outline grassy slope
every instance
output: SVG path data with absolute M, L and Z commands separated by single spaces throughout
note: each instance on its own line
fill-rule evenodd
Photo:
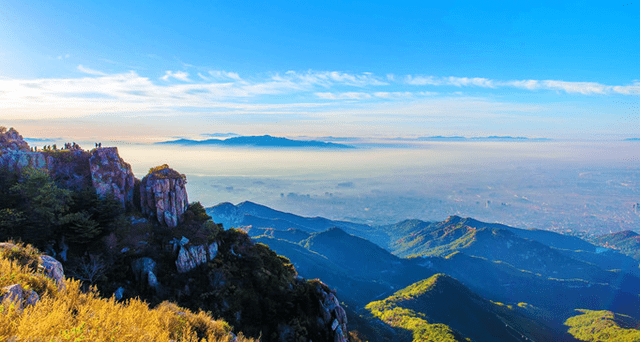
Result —
M 366 308 L 376 317 L 392 326 L 412 332 L 413 341 L 464 341 L 466 337 L 474 341 L 524 341 L 526 337 L 539 341 L 552 340 L 552 335 L 548 329 L 519 313 L 514 309 L 485 300 L 472 292 L 456 280 L 444 274 L 438 274 L 429 278 L 413 284 L 397 292 L 393 295 L 383 300 L 370 303 Z
M 597 342 L 631 342 L 640 341 L 640 321 L 625 315 L 618 314 L 608 311 L 575 310 L 581 313 L 566 320 L 565 325 L 569 326 L 569 333 L 581 341 Z
M 16 304 L 5 300 L 0 306 L 0 340 L 40 340 L 46 338 L 50 340 L 99 341 L 137 341 L 141 340 L 156 341 L 201 341 L 232 341 L 231 326 L 223 321 L 215 320 L 204 312 L 194 313 L 165 301 L 152 310 L 145 302 L 135 299 L 124 302 L 101 298 L 94 288 L 87 292 L 82 292 L 78 281 L 65 279 L 66 290 L 62 290 L 39 270 L 37 264 L 37 255 L 32 248 L 20 246 L 16 249 L 1 249 L 0 254 L 0 288 L 18 283 L 25 289 L 34 289 L 41 299 L 33 306 L 27 306 L 21 311 Z M 240 336 L 238 341 L 250 341 Z

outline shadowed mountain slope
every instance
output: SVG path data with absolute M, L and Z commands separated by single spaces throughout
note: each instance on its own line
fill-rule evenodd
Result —
M 465 337 L 478 342 L 490 342 L 497 341 L 510 342 L 534 340 L 539 341 L 553 341 L 551 329 L 537 323 L 518 312 L 519 308 L 508 307 L 490 302 L 477 295 L 456 280 L 444 274 L 437 274 L 429 278 L 413 284 L 395 293 L 386 299 L 368 304 L 367 309 L 377 317 L 393 326 L 406 329 L 412 332 L 413 341 L 463 341 Z

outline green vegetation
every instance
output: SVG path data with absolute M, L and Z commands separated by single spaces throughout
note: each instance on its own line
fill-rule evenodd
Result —
M 418 313 L 412 310 L 397 307 L 381 310 L 376 301 L 366 306 L 375 316 L 393 327 L 407 330 L 412 333 L 412 341 L 455 342 L 465 341 L 462 337 L 445 324 L 430 324 L 424 318 L 424 314 Z M 466 341 L 471 341 L 467 338 Z
M 640 235 L 632 231 L 621 231 L 596 237 L 591 239 L 592 242 L 601 246 L 618 250 L 618 251 L 635 259 L 636 260 L 640 260 Z
M 167 164 L 164 164 L 159 166 L 153 167 L 149 169 L 148 176 L 152 176 L 159 179 L 174 178 L 180 178 L 184 180 L 186 180 L 186 176 L 170 168 Z
M 278 255 L 263 244 L 254 244 L 246 233 L 233 229 L 218 231 L 216 239 L 220 246 L 216 258 L 203 269 L 189 274 L 190 280 L 173 276 L 160 279 L 163 284 L 167 284 L 172 288 L 181 289 L 188 283 L 191 293 L 177 292 L 173 295 L 179 305 L 190 307 L 198 307 L 211 313 L 216 317 L 221 317 L 248 336 L 256 337 L 261 336 L 263 341 L 279 341 L 279 327 L 288 331 L 292 341 L 327 341 L 332 339 L 325 326 L 318 325 L 318 304 L 321 298 L 317 288 L 330 292 L 321 282 L 296 280 L 297 273 L 288 259 Z
M 566 320 L 565 325 L 570 327 L 568 332 L 574 337 L 582 341 L 595 342 L 635 342 L 640 341 L 640 321 L 628 316 L 614 313 L 609 311 L 596 311 L 580 309 L 576 311 L 581 313 Z
M 114 230 L 117 222 L 124 213 L 119 202 L 112 197 L 99 198 L 93 188 L 86 188 L 80 191 L 71 190 L 60 187 L 50 176 L 46 171 L 26 167 L 20 174 L 11 173 L 7 171 L 2 171 L 4 177 L 0 181 L 0 193 L 3 198 L 0 202 L 0 239 L 5 240 L 11 238 L 24 240 L 34 244 L 43 249 L 51 245 L 53 241 L 59 241 L 64 236 L 68 242 L 83 244 L 89 244 L 96 241 L 105 234 Z

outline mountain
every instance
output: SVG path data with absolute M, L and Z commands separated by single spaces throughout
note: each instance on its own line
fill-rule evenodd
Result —
M 363 305 L 380 296 L 391 293 L 398 288 L 432 275 L 434 271 L 424 266 L 421 260 L 413 260 L 401 259 L 367 240 L 348 234 L 339 228 L 333 228 L 326 231 L 312 234 L 306 239 L 297 243 L 267 236 L 254 237 L 254 241 L 266 244 L 278 253 L 288 257 L 302 276 L 306 278 L 320 278 L 331 287 L 336 289 L 343 300 L 356 305 Z
M 468 138 L 461 136 L 431 136 L 429 137 L 422 137 L 415 139 L 421 141 L 531 141 L 536 142 L 547 141 L 551 141 L 551 139 L 545 138 L 534 138 L 522 137 L 502 136 L 498 136 L 476 137 Z
M 156 143 L 156 144 L 197 146 L 202 145 L 239 146 L 270 147 L 279 148 L 311 148 L 334 149 L 349 149 L 354 147 L 350 145 L 312 140 L 295 140 L 279 137 L 275 137 L 268 135 L 262 136 L 243 136 L 224 139 L 213 139 L 199 140 L 181 139 Z
M 554 341 L 554 336 L 551 329 L 525 316 L 520 308 L 507 307 L 503 304 L 491 302 L 474 293 L 455 279 L 444 274 L 436 274 L 429 278 L 422 280 L 396 292 L 386 299 L 370 303 L 366 307 L 374 316 L 397 328 L 405 329 L 413 335 L 409 339 L 401 333 L 398 340 L 427 341 L 464 341 L 468 338 L 477 342 L 489 342 L 500 341 L 504 342 L 539 341 Z
M 632 231 L 626 231 L 618 232 L 610 234 L 599 236 L 591 239 L 594 243 L 609 249 L 614 249 L 637 260 L 640 260 L 640 235 Z
M 638 262 L 615 251 L 599 251 L 596 246 L 575 237 L 539 230 L 525 230 L 498 224 L 490 224 L 467 218 L 453 216 L 444 221 L 432 223 L 417 221 L 405 221 L 386 227 L 388 231 L 403 236 L 390 245 L 390 251 L 399 256 L 416 256 L 421 255 L 446 256 L 457 251 L 462 251 L 466 254 L 485 258 L 489 260 L 505 262 L 516 267 L 547 276 L 563 279 L 582 279 L 597 282 L 612 283 L 619 282 L 620 273 L 607 271 L 613 269 L 618 269 L 638 276 Z M 635 280 L 640 284 L 640 279 Z
M 306 218 L 278 211 L 250 202 L 244 202 L 236 206 L 226 203 L 206 210 L 221 219 L 240 224 L 250 222 L 264 227 L 245 227 L 256 240 L 269 246 L 279 254 L 287 256 L 305 278 L 320 278 L 337 291 L 338 295 L 353 308 L 358 321 L 367 314 L 362 311 L 367 303 L 391 296 L 393 292 L 441 272 L 453 277 L 478 296 L 510 306 L 526 317 L 551 330 L 556 340 L 570 340 L 565 334 L 568 327 L 562 324 L 576 309 L 599 310 L 605 309 L 640 319 L 640 280 L 636 277 L 638 262 L 614 250 L 600 247 L 576 237 L 535 229 L 522 229 L 455 216 L 440 222 L 426 222 L 418 220 L 407 220 L 391 225 L 373 226 L 352 224 L 320 218 Z M 371 341 L 384 341 L 397 339 L 389 336 L 388 325 L 370 318 L 360 330 L 377 335 L 364 337 Z M 378 245 L 366 240 L 367 235 L 377 237 Z
M 380 231 L 368 225 L 336 220 L 332 220 L 321 217 L 304 217 L 272 209 L 263 205 L 257 204 L 249 201 L 245 201 L 236 205 L 226 202 L 217 205 L 206 209 L 208 215 L 212 217 L 214 222 L 221 223 L 226 227 L 235 227 L 272 228 L 278 230 L 287 230 L 293 228 L 310 233 L 319 232 L 332 228 L 337 227 L 349 233 L 366 239 L 380 245 L 385 245 L 389 237 L 385 231 Z M 257 231 L 247 230 L 251 234 Z

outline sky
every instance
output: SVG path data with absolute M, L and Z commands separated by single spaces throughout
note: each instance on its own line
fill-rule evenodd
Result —
M 568 2 L 493 2 L 483 3 L 456 1 L 430 2 L 330 1 L 197 1 L 185 2 L 141 1 L 4 1 L 0 2 L 0 125 L 14 127 L 26 137 L 71 137 L 117 141 L 150 142 L 176 137 L 202 137 L 206 134 L 230 132 L 245 135 L 391 137 L 507 135 L 561 139 L 620 139 L 640 136 L 640 43 L 640 5 L 629 1 Z

